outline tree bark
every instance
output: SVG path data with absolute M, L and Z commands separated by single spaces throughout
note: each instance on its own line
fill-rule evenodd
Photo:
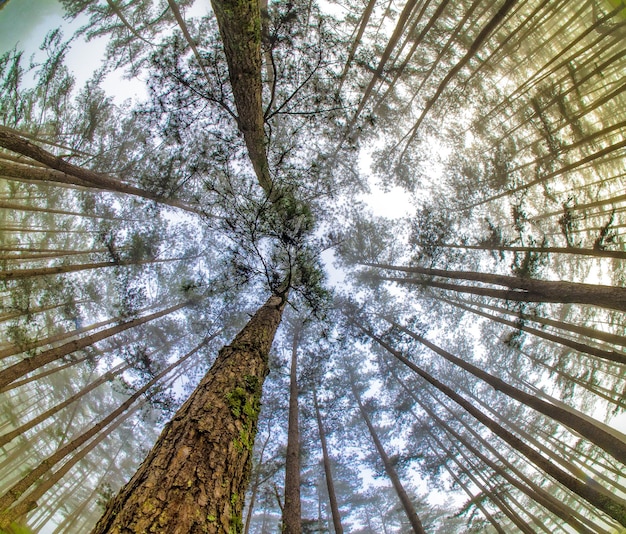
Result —
M 287 446 L 285 468 L 285 485 L 284 504 L 282 516 L 283 523 L 282 528 L 284 534 L 301 534 L 300 467 L 300 445 L 298 389 L 297 380 L 297 353 L 302 326 L 297 324 L 294 328 L 292 346 L 290 376 L 290 387 Z
M 212 0 L 211 4 L 216 16 L 228 65 L 228 71 L 238 115 L 238 126 L 244 137 L 245 143 L 259 183 L 269 198 L 274 198 L 277 193 L 273 188 L 265 146 L 264 121 L 262 103 L 261 14 L 259 0 Z
M 241 515 L 249 476 L 263 381 L 268 373 L 268 354 L 285 305 L 284 297 L 273 295 L 257 312 L 230 344 L 221 349 L 212 367 L 189 398 L 166 426 L 154 447 L 131 480 L 110 504 L 92 533 L 141 533 L 150 531 L 183 534 L 240 532 L 242 527 Z
M 330 504 L 335 534 L 343 534 L 343 529 L 333 479 L 329 454 L 327 444 L 326 435 L 317 399 L 316 389 L 313 390 L 313 399 L 323 456 L 323 462 L 325 473 L 326 481 Z

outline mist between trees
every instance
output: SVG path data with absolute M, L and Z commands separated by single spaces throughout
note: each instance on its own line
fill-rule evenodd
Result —
M 70 28 L 49 29 L 36 56 L 15 48 L 0 54 L 0 533 L 441 533 L 620 533 L 626 526 L 626 194 L 626 5 L 620 0 L 410 0 L 403 2 L 213 0 L 210 10 L 193 1 L 62 0 Z M 370 187 L 403 190 L 411 206 L 408 214 L 388 219 L 372 214 Z M 104 57 L 83 86 L 77 84 L 71 53 L 95 40 L 107 41 Z M 146 98 L 127 100 L 102 88 L 121 75 L 146 86 Z M 330 284 L 323 259 L 332 256 L 344 281 Z

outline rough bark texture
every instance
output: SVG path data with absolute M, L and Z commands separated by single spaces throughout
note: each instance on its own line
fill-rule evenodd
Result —
M 243 135 L 258 181 L 268 196 L 272 196 L 272 184 L 265 147 L 264 122 L 262 104 L 261 16 L 259 0 L 212 0 L 211 4 L 216 16 L 227 60 L 230 79 L 238 115 L 238 126 Z
M 297 376 L 297 352 L 300 334 L 300 327 L 296 325 L 292 347 L 290 378 L 290 391 L 288 425 L 288 436 L 285 471 L 285 495 L 283 513 L 283 534 L 301 534 L 301 528 L 300 468 L 300 438 L 298 414 L 299 410 Z
M 166 426 L 154 447 L 131 480 L 111 502 L 92 533 L 132 533 L 165 532 L 172 534 L 215 533 L 237 533 L 242 531 L 241 515 L 251 466 L 252 449 L 256 432 L 262 385 L 268 371 L 268 354 L 284 308 L 284 299 L 273 295 L 229 345 L 221 349 L 214 364 L 190 397 Z

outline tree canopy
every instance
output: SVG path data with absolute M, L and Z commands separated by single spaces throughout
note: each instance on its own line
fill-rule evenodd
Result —
M 363 533 L 545 532 L 620 533 L 626 526 L 626 166 L 626 6 L 621 0 L 419 0 L 401 2 L 286 0 L 142 0 L 60 0 L 65 14 L 60 28 L 50 28 L 36 52 L 10 42 L 0 59 L 0 532 Z M 0 18 L 18 16 L 18 0 L 0 3 Z M 139 97 L 124 93 L 129 83 L 140 88 Z

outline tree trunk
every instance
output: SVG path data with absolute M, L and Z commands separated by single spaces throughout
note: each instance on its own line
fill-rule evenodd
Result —
M 520 479 L 525 484 L 521 485 L 517 480 L 512 480 L 507 472 L 499 473 L 512 484 L 561 518 L 575 527 L 577 531 L 587 534 L 594 533 L 578 522 L 588 521 L 586 518 L 567 506 L 545 490 L 537 485 L 518 469 L 494 447 L 485 440 L 481 435 L 476 432 L 452 410 L 436 396 L 432 392 L 428 392 L 432 398 L 436 400 L 443 407 L 470 432 L 474 439 L 480 443 Z M 459 434 L 447 423 L 442 419 L 411 391 L 407 385 L 400 379 L 392 368 L 387 364 L 387 369 L 402 388 L 432 419 L 436 421 L 439 426 L 450 433 L 470 451 L 493 469 L 500 472 L 501 468 L 470 444 L 468 440 Z M 529 487 L 532 492 L 526 492 Z M 416 414 L 413 415 L 419 420 Z
M 547 402 L 532 394 L 527 393 L 482 370 L 470 363 L 449 353 L 417 334 L 397 323 L 386 318 L 385 320 L 448 361 L 472 374 L 506 395 L 571 429 L 604 450 L 622 463 L 626 464 L 626 436 L 617 431 L 613 431 L 600 423 L 571 408 L 566 409 L 551 402 Z
M 107 427 L 123 414 L 151 388 L 162 378 L 192 356 L 208 342 L 207 338 L 194 349 L 181 358 L 164 369 L 132 395 L 115 410 L 88 430 L 48 457 L 15 484 L 0 497 L 0 528 L 7 528 L 12 520 L 9 509 L 30 487 L 36 483 L 58 463 L 94 437 L 103 429 Z
M 188 301 L 147 316 L 135 319 L 67 343 L 58 347 L 47 350 L 37 355 L 14 364 L 0 371 L 0 390 L 12 382 L 25 375 L 45 365 L 76 351 L 84 348 L 106 338 L 174 312 L 188 305 Z
M 268 354 L 285 305 L 284 297 L 272 296 L 257 312 L 230 344 L 221 349 L 214 364 L 193 393 L 167 425 L 150 453 L 131 480 L 110 503 L 93 532 L 97 534 L 108 532 L 142 533 L 149 531 L 182 534 L 240 532 L 242 525 L 241 516 L 251 465 L 251 459 L 263 382 L 268 372 Z
M 293 336 L 290 375 L 290 388 L 287 443 L 285 470 L 285 485 L 284 504 L 282 516 L 283 523 L 282 528 L 284 534 L 301 534 L 300 468 L 300 439 L 298 409 L 299 411 L 297 376 L 297 353 L 302 325 L 295 325 Z
M 80 391 L 68 398 L 64 401 L 46 411 L 17 428 L 12 431 L 0 436 L 0 448 L 14 439 L 27 431 L 76 401 L 105 382 L 113 380 L 113 378 L 123 372 L 131 366 L 127 363 L 125 364 L 120 364 L 80 390 Z
M 541 330 L 527 326 L 523 324 L 492 315 L 464 304 L 446 299 L 441 299 L 444 301 L 459 308 L 515 329 L 529 333 L 535 336 L 570 348 L 582 353 L 587 354 L 603 359 L 621 364 L 626 364 L 626 354 L 614 351 L 607 350 L 595 347 Z
M 262 103 L 261 17 L 259 0 L 212 0 L 211 4 L 216 16 L 228 65 L 229 77 L 238 114 L 238 126 L 244 137 L 245 143 L 259 183 L 269 198 L 273 199 L 277 193 L 273 188 L 265 146 L 264 121 Z
M 512 447 L 541 469 L 572 491 L 606 514 L 618 521 L 621 525 L 626 526 L 626 508 L 614 499 L 604 495 L 588 484 L 567 473 L 552 463 L 513 434 L 492 420 L 453 390 L 413 363 L 377 336 L 366 330 L 361 330 L 368 335 L 381 346 L 421 377 L 463 408 L 471 415 L 483 424 Z
M 383 463 L 385 470 L 391 481 L 412 527 L 413 531 L 417 534 L 425 534 L 422 524 L 406 492 L 394 467 L 385 451 L 381 442 L 362 403 L 357 390 L 352 383 L 352 391 L 357 402 L 360 413 L 366 424 L 372 439 Z
M 76 166 L 33 144 L 22 137 L 11 132 L 4 127 L 0 125 L 0 146 L 12 151 L 26 156 L 45 165 L 51 169 L 40 169 L 24 165 L 11 164 L 5 161 L 0 161 L 0 175 L 30 180 L 55 181 L 133 195 L 195 213 L 202 213 L 201 210 L 188 206 L 180 201 L 164 198 L 150 192 L 122 182 L 109 176 Z
M 333 522 L 335 534 L 343 534 L 343 530 L 340 513 L 336 496 L 327 444 L 326 435 L 317 399 L 316 389 L 313 389 L 313 399 L 323 456 L 323 462 Z
M 545 302 L 554 302 L 588 304 L 619 310 L 626 311 L 626 287 L 609 286 L 560 281 L 551 281 L 479 272 L 424 268 L 424 267 L 410 267 L 362 262 L 361 265 L 377 268 L 431 276 L 473 281 L 507 287 L 511 290 L 521 293 L 521 298 L 525 295 L 543 297 Z M 427 285 L 431 282 L 416 281 L 412 279 L 406 279 L 404 283 L 418 283 Z M 393 281 L 402 281 L 402 279 L 394 278 Z M 392 278 L 380 277 L 386 279 Z
M 440 244 L 439 247 L 444 248 L 489 251 L 500 251 L 523 252 L 554 254 L 568 254 L 595 257 L 601 257 L 621 259 L 626 259 L 626 252 L 614 250 L 592 249 L 569 247 L 553 247 L 511 246 L 501 246 L 485 244 L 486 245 L 462 245 Z M 551 215 L 562 214 L 562 210 Z M 536 220 L 540 217 L 533 217 L 529 220 Z M 575 206 L 571 209 L 579 209 L 579 206 Z

